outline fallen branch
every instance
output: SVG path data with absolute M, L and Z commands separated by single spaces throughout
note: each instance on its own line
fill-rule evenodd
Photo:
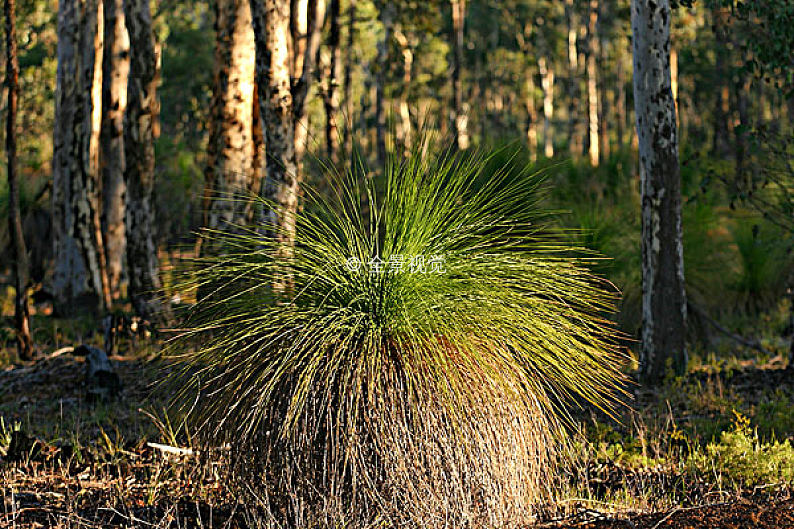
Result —
M 734 333 L 709 316 L 704 310 L 690 302 L 689 301 L 688 307 L 716 329 L 741 345 L 758 351 L 771 357 L 776 356 L 772 352 L 763 347 L 759 341 L 754 338 L 750 339 Z
M 46 357 L 47 359 L 51 359 L 55 358 L 64 354 L 71 353 L 75 350 L 73 346 L 67 346 L 58 349 L 50 354 Z
M 184 448 L 171 446 L 158 443 L 150 442 L 146 442 L 147 446 L 151 448 L 159 450 L 166 453 L 177 455 L 192 455 L 194 451 L 190 448 Z

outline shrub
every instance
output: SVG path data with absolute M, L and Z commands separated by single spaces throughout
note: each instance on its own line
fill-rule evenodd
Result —
M 533 504 L 541 498 L 562 439 L 567 403 L 589 401 L 609 411 L 620 375 L 612 328 L 606 319 L 615 295 L 587 271 L 583 255 L 556 240 L 537 205 L 539 176 L 489 166 L 489 156 L 425 155 L 434 149 L 417 149 L 409 158 L 389 161 L 380 179 L 372 179 L 359 163 L 342 176 L 328 170 L 327 197 L 305 188 L 306 206 L 296 217 L 297 233 L 294 248 L 284 252 L 268 234 L 279 228 L 270 225 L 207 233 L 225 252 L 193 261 L 188 286 L 208 292 L 186 315 L 185 332 L 173 343 L 173 355 L 182 365 L 171 378 L 177 402 L 206 443 L 230 444 L 235 481 L 273 520 L 291 526 L 364 525 L 377 522 L 395 526 L 507 526 L 528 521 Z M 265 210 L 274 206 L 257 198 Z
M 757 430 L 751 428 L 749 419 L 735 411 L 735 417 L 732 430 L 722 432 L 718 441 L 711 442 L 706 446 L 705 451 L 697 451 L 690 456 L 689 464 L 697 471 L 704 474 L 718 475 L 737 488 L 776 484 L 794 484 L 794 449 L 788 440 L 764 442 L 759 438 Z

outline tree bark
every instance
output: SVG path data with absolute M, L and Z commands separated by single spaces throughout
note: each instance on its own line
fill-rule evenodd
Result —
M 23 360 L 31 360 L 33 356 L 28 299 L 28 292 L 30 280 L 28 255 L 24 239 L 19 207 L 19 196 L 17 172 L 16 137 L 16 120 L 18 105 L 18 83 L 19 71 L 16 38 L 15 0 L 4 0 L 5 20 L 6 54 L 7 115 L 5 145 L 7 157 L 7 171 L 9 202 L 9 229 L 14 269 L 15 303 L 14 322 L 16 346 L 19 358 Z
M 52 286 L 55 314 L 64 314 L 82 310 L 102 310 L 110 305 L 110 294 L 106 270 L 106 259 L 101 235 L 100 202 L 99 138 L 101 119 L 103 13 L 101 0 L 63 0 L 59 3 L 58 26 L 58 61 L 53 162 L 53 236 L 55 267 Z
M 216 37 L 213 96 L 211 104 L 204 192 L 205 226 L 211 229 L 226 229 L 247 224 L 252 216 L 253 202 L 242 197 L 256 191 L 257 175 L 257 149 L 254 124 L 254 115 L 258 110 L 254 99 L 255 51 L 250 5 L 248 0 L 218 0 L 215 5 L 216 15 Z
M 590 162 L 593 166 L 597 166 L 600 158 L 599 153 L 599 142 L 598 101 L 597 67 L 598 43 L 597 29 L 598 19 L 598 0 L 590 0 L 590 4 L 589 21 L 587 33 L 588 46 L 586 62 L 588 106 L 588 153 Z
M 670 63 L 671 85 L 671 89 L 676 111 L 676 123 L 678 124 L 679 136 L 680 134 L 680 116 L 678 110 L 679 105 L 678 86 L 679 88 L 678 79 L 678 53 L 671 41 L 670 52 Z
M 686 368 L 685 329 L 687 311 L 684 280 L 680 182 L 678 148 L 675 113 L 670 74 L 670 1 L 632 0 L 631 14 L 634 52 L 634 91 L 636 122 L 639 145 L 642 203 L 642 306 L 643 316 L 640 361 L 640 379 L 655 383 L 664 377 L 668 367 L 679 373 Z
M 321 42 L 322 27 L 325 16 L 325 0 L 292 0 L 291 5 L 291 22 L 292 46 L 294 58 L 292 74 L 293 114 L 295 118 L 294 135 L 294 144 L 296 167 L 301 171 L 308 141 L 309 120 L 305 105 L 314 76 L 315 64 Z
M 573 0 L 566 0 L 565 9 L 567 24 L 568 87 L 568 144 L 570 153 L 578 155 L 583 151 L 579 133 L 579 102 L 580 82 L 577 43 L 578 18 L 575 5 Z
M 730 154 L 729 127 L 728 123 L 730 111 L 730 93 L 728 83 L 729 73 L 726 68 L 727 40 L 725 34 L 728 14 L 721 9 L 715 9 L 713 13 L 713 30 L 716 42 L 715 56 L 715 90 L 716 96 L 715 100 L 713 130 L 712 155 L 718 157 L 724 157 Z
M 356 6 L 356 0 L 349 0 L 348 15 L 348 27 L 346 57 L 344 75 L 344 88 L 345 116 L 346 124 L 344 131 L 344 145 L 345 153 L 350 161 L 353 157 L 353 139 L 352 134 L 354 115 L 354 103 L 352 95 L 352 72 L 354 65 L 354 52 L 355 28 Z
M 599 10 L 606 8 L 602 3 L 599 7 L 596 42 L 598 42 L 598 51 L 597 64 L 599 95 L 598 114 L 599 160 L 603 161 L 609 156 L 610 150 L 608 131 L 607 125 L 611 122 L 609 118 L 609 97 L 610 92 L 607 79 L 608 42 L 605 38 L 605 19 L 603 11 Z
M 616 88 L 615 97 L 616 119 L 616 135 L 617 145 L 619 149 L 623 148 L 624 144 L 626 121 L 626 106 L 625 73 L 623 63 L 623 40 L 621 39 L 616 47 L 617 54 L 616 59 Z
M 256 48 L 256 79 L 264 140 L 267 147 L 266 178 L 262 191 L 263 196 L 275 205 L 275 210 L 264 212 L 264 223 L 272 227 L 279 227 L 271 233 L 280 243 L 285 252 L 294 244 L 295 230 L 295 216 L 298 208 L 299 188 L 302 177 L 300 169 L 302 148 L 305 143 L 305 121 L 305 102 L 313 75 L 314 62 L 319 44 L 321 23 L 324 16 L 324 4 L 321 0 L 297 1 L 293 7 L 288 0 L 250 0 Z
M 468 116 L 463 101 L 462 77 L 464 40 L 464 31 L 466 12 L 466 0 L 451 0 L 453 28 L 453 70 L 452 75 L 454 120 L 456 140 L 456 145 L 459 150 L 464 150 L 469 147 Z
M 326 84 L 323 95 L 326 118 L 326 151 L 335 167 L 340 161 L 339 147 L 340 149 L 339 112 L 340 105 L 339 96 L 339 87 L 342 67 L 340 43 L 340 26 L 341 0 L 330 0 L 329 21 L 329 36 L 328 40 L 329 56 L 329 63 L 325 75 Z
M 752 192 L 753 182 L 747 178 L 747 161 L 749 146 L 749 133 L 751 125 L 750 121 L 748 95 L 751 89 L 751 85 L 749 77 L 745 72 L 739 71 L 733 87 L 734 97 L 734 103 L 736 108 L 739 126 L 734 128 L 735 140 L 735 184 L 737 189 L 746 192 Z
M 526 91 L 525 100 L 525 105 L 527 113 L 527 120 L 526 133 L 530 162 L 534 163 L 537 159 L 537 149 L 538 145 L 537 136 L 537 113 L 535 103 L 535 88 L 534 73 L 531 69 L 526 75 L 525 87 Z
M 403 59 L 403 80 L 400 93 L 399 106 L 400 121 L 399 136 L 399 141 L 402 146 L 404 155 L 408 156 L 411 151 L 412 139 L 412 128 L 408 98 L 408 92 L 411 86 L 413 58 L 413 51 L 407 36 L 406 36 L 399 27 L 394 30 L 395 39 L 400 47 L 401 52 Z
M 281 211 L 267 211 L 265 221 L 271 226 L 282 226 L 285 230 L 273 235 L 283 242 L 290 243 L 294 229 L 294 214 L 297 210 L 299 181 L 294 149 L 294 124 L 292 112 L 291 65 L 289 39 L 290 5 L 288 0 L 250 0 L 256 43 L 256 73 L 261 117 L 267 153 L 266 178 L 263 188 L 264 197 L 275 202 Z
M 377 45 L 377 60 L 375 82 L 375 109 L 376 131 L 376 148 L 379 167 L 384 165 L 386 158 L 386 123 L 385 92 L 386 76 L 389 66 L 389 45 L 393 21 L 392 5 L 387 3 L 380 13 L 381 20 L 384 30 L 384 37 Z
M 104 37 L 101 141 L 102 193 L 103 200 L 102 223 L 102 231 L 106 254 L 109 288 L 113 299 L 119 299 L 124 270 L 126 245 L 124 220 L 126 187 L 124 180 L 125 165 L 123 139 L 123 118 L 126 105 L 126 95 L 129 67 L 129 41 L 126 28 L 122 0 L 105 0 L 104 9 Z
M 544 134 L 544 157 L 549 158 L 554 156 L 552 127 L 553 109 L 553 101 L 554 73 L 548 65 L 545 57 L 540 57 L 538 60 L 539 69 L 543 94 Z
M 150 9 L 148 0 L 124 0 L 124 8 L 130 41 L 131 58 L 124 140 L 126 161 L 127 206 L 126 215 L 127 254 L 129 272 L 129 296 L 136 313 L 143 318 L 162 323 L 170 321 L 170 312 L 166 303 L 162 303 L 157 251 L 154 235 L 155 231 L 154 207 L 152 198 L 155 179 L 154 139 L 159 135 L 158 121 L 159 107 L 156 95 L 156 89 L 159 79 L 159 51 L 155 45 Z

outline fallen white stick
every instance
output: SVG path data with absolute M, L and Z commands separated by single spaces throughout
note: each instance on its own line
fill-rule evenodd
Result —
M 147 442 L 147 446 L 154 449 L 157 449 L 163 452 L 178 455 L 193 455 L 193 450 L 189 448 L 184 448 L 150 442 Z
M 67 353 L 71 353 L 75 350 L 73 346 L 67 346 L 58 349 L 47 356 L 48 359 L 52 359 Z

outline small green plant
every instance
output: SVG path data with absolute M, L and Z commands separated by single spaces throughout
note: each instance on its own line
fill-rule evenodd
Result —
M 757 430 L 751 427 L 749 418 L 735 411 L 735 417 L 732 429 L 721 433 L 719 440 L 709 443 L 703 451 L 697 451 L 690 456 L 689 464 L 699 472 L 716 474 L 721 476 L 737 488 L 767 484 L 790 484 L 794 482 L 794 448 L 787 440 L 764 442 L 759 438 Z
M 606 319 L 615 295 L 587 271 L 584 254 L 558 241 L 537 204 L 540 179 L 524 170 L 491 169 L 488 156 L 432 157 L 419 148 L 409 158 L 390 161 L 381 179 L 371 178 L 359 164 L 345 175 L 328 173 L 330 197 L 305 188 L 306 206 L 296 215 L 296 245 L 286 251 L 269 235 L 281 228 L 268 224 L 204 234 L 225 251 L 195 261 L 187 284 L 205 293 L 186 316 L 185 333 L 174 343 L 174 357 L 182 366 L 171 379 L 178 404 L 207 443 L 232 445 L 234 471 L 249 492 L 275 516 L 294 526 L 319 524 L 318 520 L 351 520 L 351 527 L 384 518 L 392 525 L 433 526 L 469 524 L 492 527 L 528 520 L 534 503 L 542 496 L 562 433 L 563 404 L 575 398 L 609 410 L 620 375 L 613 328 Z M 259 208 L 285 215 L 271 204 L 260 200 Z
M 6 453 L 11 443 L 13 432 L 21 430 L 21 423 L 17 421 L 11 423 L 7 423 L 4 418 L 0 415 L 0 449 L 2 449 L 3 453 Z

